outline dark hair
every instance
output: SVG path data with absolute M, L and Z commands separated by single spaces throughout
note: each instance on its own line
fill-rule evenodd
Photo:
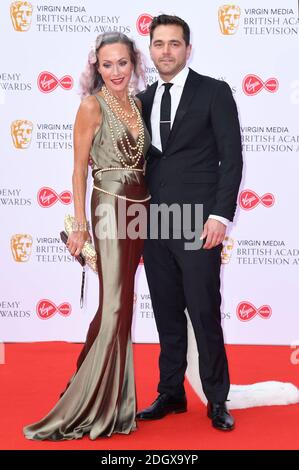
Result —
M 98 71 L 99 64 L 98 55 L 99 50 L 106 45 L 118 43 L 125 44 L 128 48 L 131 61 L 134 67 L 135 82 L 137 83 L 141 74 L 142 76 L 141 61 L 141 55 L 134 42 L 129 37 L 122 33 L 116 32 L 109 32 L 97 36 L 94 48 L 89 52 L 87 65 L 85 70 L 82 74 L 80 78 L 81 96 L 84 97 L 98 92 L 102 87 L 104 82 L 101 75 Z
M 176 25 L 181 27 L 183 31 L 183 37 L 185 41 L 187 47 L 190 43 L 190 30 L 189 26 L 184 20 L 177 16 L 173 15 L 171 15 L 161 14 L 161 15 L 154 17 L 150 25 L 150 42 L 152 42 L 154 30 L 159 26 L 162 25 Z

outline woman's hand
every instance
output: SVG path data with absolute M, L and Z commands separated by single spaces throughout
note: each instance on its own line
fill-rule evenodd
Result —
M 78 256 L 82 250 L 83 247 L 86 241 L 91 239 L 90 235 L 88 231 L 72 231 L 69 235 L 66 245 L 68 249 L 72 256 Z

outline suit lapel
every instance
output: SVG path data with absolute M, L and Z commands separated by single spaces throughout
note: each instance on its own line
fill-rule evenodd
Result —
M 185 83 L 184 87 L 180 101 L 175 117 L 174 122 L 167 142 L 166 149 L 170 146 L 173 139 L 174 139 L 178 129 L 183 120 L 184 117 L 190 105 L 192 99 L 197 89 L 198 83 L 198 75 L 196 74 L 190 69 L 187 79 Z
M 156 82 L 145 91 L 143 98 L 143 117 L 151 138 L 152 138 L 151 118 L 151 114 L 155 93 L 157 88 L 158 82 Z

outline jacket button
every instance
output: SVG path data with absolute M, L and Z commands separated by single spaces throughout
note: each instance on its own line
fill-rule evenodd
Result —
M 160 182 L 160 187 L 165 187 L 165 182 L 163 181 Z

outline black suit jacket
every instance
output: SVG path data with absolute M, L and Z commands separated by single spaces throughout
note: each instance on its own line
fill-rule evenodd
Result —
M 219 215 L 232 221 L 235 211 L 238 192 L 242 174 L 242 155 L 240 131 L 237 109 L 229 85 L 225 82 L 201 75 L 190 69 L 167 144 L 164 154 L 151 145 L 146 157 L 147 161 L 146 176 L 152 198 L 151 203 L 204 204 L 204 219 L 210 214 Z M 150 119 L 154 96 L 157 86 L 157 82 L 138 95 L 142 103 L 143 117 L 151 135 L 151 123 Z

